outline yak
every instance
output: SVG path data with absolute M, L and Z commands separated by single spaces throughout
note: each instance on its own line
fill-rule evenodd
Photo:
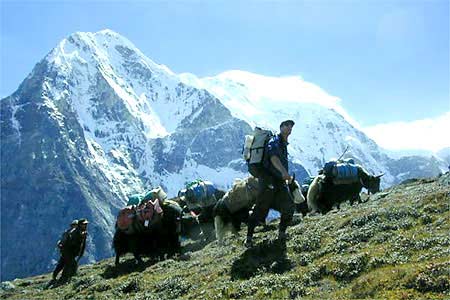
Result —
M 236 235 L 240 229 L 242 223 L 248 223 L 249 212 L 255 203 L 258 195 L 258 179 L 252 176 L 251 176 L 243 180 L 237 180 L 233 185 L 232 189 L 227 192 L 222 199 L 219 200 L 215 206 L 213 211 L 216 236 L 219 243 L 222 243 L 225 235 L 229 230 Z M 305 200 L 300 191 L 298 182 L 293 180 L 289 187 L 294 199 L 294 202 L 299 203 Z
M 213 210 L 218 200 L 224 196 L 226 192 L 217 188 L 210 182 L 205 181 L 201 183 L 206 187 L 204 194 L 196 195 L 193 188 L 188 188 L 184 195 L 178 198 L 178 202 L 183 208 L 184 215 L 183 220 L 185 222 L 191 224 L 189 232 L 186 232 L 187 235 L 195 239 L 199 237 L 206 241 L 213 239 Z M 203 193 L 203 186 L 200 185 L 202 188 Z
M 360 193 L 363 187 L 368 190 L 369 194 L 373 194 L 380 191 L 380 181 L 382 174 L 376 176 L 370 175 L 361 165 L 356 165 L 358 181 L 346 184 L 335 184 L 332 179 L 322 174 L 315 177 L 308 190 L 307 195 L 307 202 L 308 210 L 313 213 L 318 212 L 324 214 L 330 211 L 334 205 L 339 206 L 340 203 L 349 200 L 351 205 L 356 201 L 361 202 Z
M 242 223 L 246 223 L 248 220 L 249 211 L 255 203 L 258 192 L 258 182 L 257 178 L 251 176 L 243 180 L 236 180 L 231 190 L 230 190 L 215 204 L 213 211 L 215 232 L 216 234 L 216 239 L 221 243 L 227 231 L 232 231 L 235 235 L 239 231 Z
M 127 253 L 132 253 L 137 263 L 142 263 L 141 255 L 146 255 L 153 259 L 160 259 L 166 256 L 171 257 L 176 254 L 181 252 L 180 234 L 181 230 L 182 209 L 175 201 L 165 200 L 161 206 L 163 212 L 160 220 L 145 230 L 135 231 L 131 233 L 123 231 L 116 225 L 116 229 L 113 240 L 113 246 L 116 255 L 115 260 L 115 266 L 119 264 L 119 257 Z M 136 219 L 132 222 L 138 222 Z

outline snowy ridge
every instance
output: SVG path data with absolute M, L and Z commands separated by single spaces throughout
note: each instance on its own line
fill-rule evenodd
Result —
M 297 123 L 290 137 L 289 152 L 294 162 L 302 164 L 312 176 L 322 167 L 323 163 L 342 154 L 348 146 L 347 156 L 352 156 L 361 162 L 371 173 L 388 173 L 384 179 L 387 184 L 391 184 L 394 180 L 384 165 L 372 156 L 370 152 L 382 152 L 376 144 L 355 127 L 356 122 L 348 116 L 339 104 L 340 100 L 336 97 L 331 96 L 314 84 L 306 82 L 298 77 L 270 77 L 239 71 L 231 71 L 220 74 L 215 77 L 200 79 L 191 74 L 181 74 L 180 76 L 184 82 L 206 89 L 218 97 L 231 112 L 235 116 L 243 119 L 253 126 L 262 126 L 278 131 L 280 122 L 286 119 L 292 119 Z
M 346 112 L 340 105 L 341 100 L 337 97 L 328 94 L 318 86 L 312 83 L 304 81 L 300 76 L 271 77 L 238 70 L 234 70 L 221 73 L 214 77 L 209 77 L 201 79 L 196 78 L 195 75 L 186 73 L 180 74 L 180 78 L 186 83 L 197 87 L 206 89 L 215 95 L 234 113 L 248 122 L 255 122 L 262 123 L 266 118 L 265 113 L 274 111 L 268 111 L 267 107 L 273 106 L 276 102 L 280 106 L 303 103 L 317 104 L 323 107 L 335 110 L 354 126 L 358 125 Z

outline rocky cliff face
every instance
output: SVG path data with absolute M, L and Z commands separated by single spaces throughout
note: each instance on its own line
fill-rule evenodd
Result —
M 410 158 L 399 161 L 390 158 L 379 149 L 377 145 L 343 118 L 338 112 L 315 103 L 276 105 L 265 103 L 266 110 L 253 119 L 248 115 L 252 109 L 242 97 L 223 97 L 213 89 L 199 86 L 173 73 L 164 66 L 155 63 L 146 57 L 126 39 L 111 31 L 107 30 L 95 33 L 76 33 L 65 39 L 40 62 L 12 95 L 0 101 L 1 117 L 1 233 L 2 244 L 1 255 L 1 280 L 37 274 L 51 269 L 57 256 L 54 246 L 59 236 L 72 219 L 83 217 L 90 219 L 88 248 L 84 260 L 91 262 L 112 255 L 111 242 L 116 214 L 126 201 L 126 195 L 162 184 L 171 197 L 189 180 L 203 178 L 211 180 L 223 188 L 229 187 L 235 177 L 247 176 L 245 163 L 240 156 L 244 137 L 255 124 L 277 129 L 280 120 L 288 118 L 299 120 L 290 142 L 291 170 L 300 178 L 315 172 L 329 158 L 339 156 L 349 143 L 352 147 L 350 154 L 375 173 L 386 172 L 386 184 L 412 176 L 435 173 L 439 162 L 421 158 Z M 231 98 L 243 101 L 239 109 L 229 104 Z M 218 87 L 240 85 L 235 82 L 215 82 Z M 423 169 L 410 166 L 419 164 L 424 165 Z
M 100 168 L 91 161 L 83 130 L 79 124 L 75 114 L 69 110 L 58 109 L 47 97 L 51 96 L 45 90 L 44 77 L 52 74 L 48 64 L 44 60 L 33 70 L 33 76 L 29 77 L 13 95 L 1 101 L 1 164 L 2 172 L 1 181 L 2 241 L 8 241 L 2 244 L 2 279 L 29 274 L 34 274 L 50 268 L 55 243 L 68 221 L 81 215 L 95 221 L 91 225 L 87 259 L 92 260 L 97 257 L 102 257 L 111 252 L 109 245 L 114 224 L 111 215 L 115 214 L 121 202 L 110 190 L 109 185 Z

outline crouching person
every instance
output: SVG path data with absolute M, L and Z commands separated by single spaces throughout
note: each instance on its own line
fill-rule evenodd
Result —
M 81 219 L 76 222 L 72 222 L 71 226 L 72 228 L 65 232 L 62 237 L 58 242 L 58 247 L 60 251 L 61 255 L 59 260 L 52 275 L 52 279 L 51 284 L 55 283 L 58 275 L 62 269 L 62 274 L 60 280 L 61 283 L 66 283 L 76 272 L 79 261 L 83 255 L 85 250 L 87 234 L 87 227 L 88 221 L 85 219 Z

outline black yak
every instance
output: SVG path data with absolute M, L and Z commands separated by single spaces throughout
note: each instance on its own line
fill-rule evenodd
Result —
M 354 201 L 361 202 L 360 193 L 363 187 L 367 189 L 369 193 L 377 193 L 380 189 L 380 178 L 383 174 L 375 176 L 369 174 L 360 166 L 356 164 L 358 181 L 346 184 L 335 184 L 332 179 L 322 174 L 315 177 L 308 190 L 307 197 L 307 202 L 308 208 L 312 213 L 319 212 L 324 214 L 331 210 L 334 205 L 338 205 L 343 202 L 349 200 L 352 205 Z
M 214 184 L 208 181 L 201 181 L 188 188 L 178 200 L 183 209 L 184 212 L 189 215 L 183 218 L 186 220 L 192 219 L 189 217 L 193 215 L 199 225 L 200 231 L 195 228 L 196 223 L 193 221 L 192 232 L 187 233 L 189 236 L 194 238 L 199 236 L 208 241 L 213 238 L 213 210 L 218 200 L 222 198 L 225 194 L 225 191 L 219 189 L 214 186 Z M 201 234 L 196 236 L 195 232 L 199 232 Z
M 113 247 L 116 253 L 115 264 L 118 265 L 120 256 L 126 253 L 133 253 L 135 259 L 138 263 L 142 262 L 141 255 L 146 255 L 152 258 L 162 258 L 166 255 L 169 257 L 181 252 L 180 238 L 182 211 L 181 207 L 175 201 L 166 200 L 161 204 L 162 212 L 162 217 L 148 228 L 141 230 L 135 230 L 131 232 L 126 232 L 122 230 L 116 225 L 116 231 L 113 240 Z M 132 222 L 138 222 L 137 217 Z

